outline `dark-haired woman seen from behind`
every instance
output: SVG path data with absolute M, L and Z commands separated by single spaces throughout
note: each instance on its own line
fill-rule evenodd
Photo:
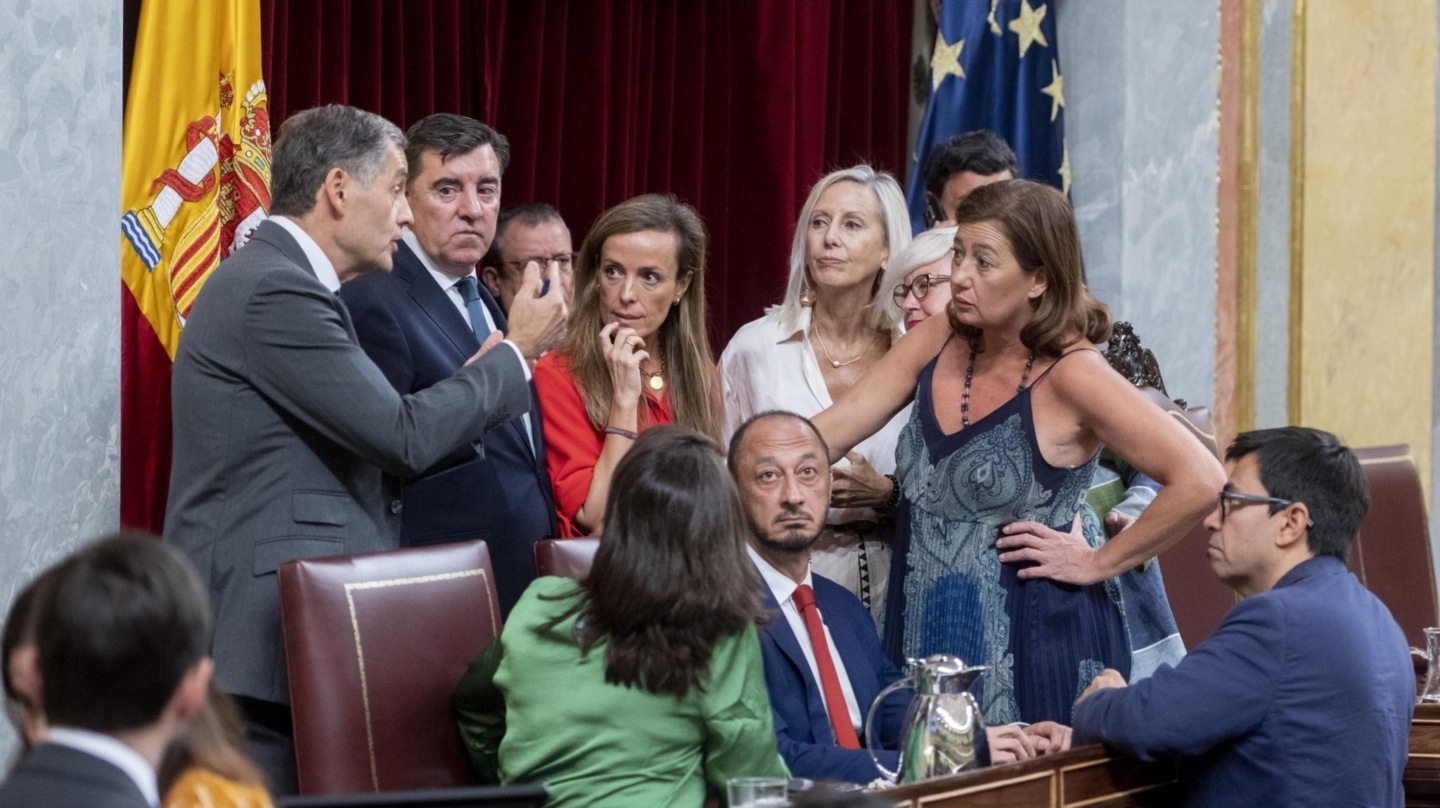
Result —
M 534 380 L 543 420 L 546 452 L 562 537 L 596 535 L 604 522 L 604 510 L 613 470 L 641 432 L 658 424 L 677 423 L 719 440 L 721 417 L 715 370 L 706 332 L 705 275 L 707 235 L 696 210 L 670 196 L 650 194 L 630 199 L 604 212 L 588 232 L 577 258 L 574 305 L 564 343 L 536 363 Z
M 760 614 L 759 578 L 745 551 L 745 514 L 717 444 L 692 430 L 668 425 L 645 432 L 618 464 L 609 487 L 602 538 L 590 575 L 583 582 L 550 577 L 535 580 L 508 617 L 502 635 L 471 664 L 456 693 L 457 716 L 467 752 L 482 781 L 547 783 L 553 806 L 701 806 L 709 789 L 723 795 L 728 778 L 743 776 L 789 776 L 777 750 L 755 621 Z

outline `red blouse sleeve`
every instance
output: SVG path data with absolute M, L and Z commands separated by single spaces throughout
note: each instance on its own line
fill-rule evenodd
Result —
M 573 520 L 588 495 L 595 465 L 603 446 L 604 430 L 596 430 L 590 422 L 581 396 L 570 374 L 568 359 L 552 352 L 540 358 L 533 370 L 533 377 L 540 405 L 548 467 L 555 499 L 561 537 L 584 536 Z
M 579 391 L 570 372 L 568 359 L 552 352 L 538 360 L 533 372 L 543 422 L 547 464 L 556 503 L 560 535 L 566 538 L 585 536 L 587 532 L 574 522 L 574 517 L 585 503 L 593 480 L 595 466 L 604 446 L 605 433 L 591 424 Z M 640 432 L 654 425 L 673 423 L 673 416 L 668 395 L 657 396 L 647 389 L 641 399 Z

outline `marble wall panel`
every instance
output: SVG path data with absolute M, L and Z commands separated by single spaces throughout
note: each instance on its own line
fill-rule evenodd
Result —
M 1259 195 L 1256 294 L 1256 427 L 1280 427 L 1288 422 L 1287 403 L 1288 379 L 1290 266 L 1290 142 L 1292 31 L 1293 0 L 1263 0 L 1260 39 L 1258 190 Z
M 1093 295 L 1110 305 L 1117 315 L 1122 311 L 1121 282 L 1124 257 L 1122 230 L 1124 201 L 1121 192 L 1124 168 L 1125 64 L 1123 48 L 1126 0 L 1057 0 L 1057 26 L 1061 69 L 1066 89 L 1066 137 L 1072 168 L 1071 195 L 1082 243 L 1088 285 Z
M 1126 84 L 1125 165 L 1122 192 L 1126 200 L 1124 215 L 1123 313 L 1159 358 L 1170 394 L 1196 403 L 1210 403 L 1214 396 L 1215 291 L 1218 148 L 1218 79 L 1219 3 L 1149 2 L 1139 0 L 1126 4 Z
M 121 4 L 110 0 L 0 1 L 0 223 L 0 423 L 0 604 L 8 604 L 17 588 L 84 540 L 115 529 L 118 519 L 118 427 L 119 241 L 118 230 L 121 127 Z M 8 722 L 0 722 L 0 759 L 8 758 L 13 741 Z
M 1217 131 L 1218 4 L 1129 0 L 1060 0 L 1057 4 L 1062 69 L 1066 75 L 1067 131 L 1073 174 L 1072 192 L 1092 292 L 1111 305 L 1118 319 L 1129 320 L 1160 361 L 1170 393 L 1197 403 L 1211 403 L 1214 393 Z

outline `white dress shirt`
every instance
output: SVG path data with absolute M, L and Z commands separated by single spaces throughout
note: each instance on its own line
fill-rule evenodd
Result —
M 299 224 L 289 217 L 281 215 L 271 217 L 271 221 L 282 227 L 295 238 L 305 255 L 312 269 L 322 284 L 333 293 L 339 291 L 341 283 L 332 263 L 318 244 Z
M 812 575 L 808 568 L 804 581 L 798 583 L 776 569 L 748 544 L 746 548 L 765 582 L 779 605 L 804 654 L 810 670 L 823 699 L 824 692 L 822 682 L 809 632 L 792 595 L 801 583 L 814 589 Z M 826 641 L 840 684 L 851 721 L 858 735 L 862 730 L 863 717 L 847 673 L 843 659 L 839 655 L 831 632 L 827 623 L 824 628 Z M 825 615 L 821 612 L 822 624 Z
M 80 729 L 64 727 L 50 727 L 47 731 L 46 742 L 73 748 L 114 765 L 131 778 L 151 806 L 159 806 L 157 777 L 154 767 L 139 753 L 112 736 Z
M 806 335 L 811 323 L 811 308 L 803 308 L 795 328 L 785 329 L 777 311 L 742 326 L 725 348 L 720 361 L 721 386 L 725 410 L 725 441 L 729 440 L 741 423 L 757 413 L 777 409 L 812 417 L 833 404 L 814 351 Z M 878 431 L 853 447 L 881 474 L 895 473 L 895 453 L 899 435 L 909 418 L 911 405 L 907 405 Z M 822 575 L 859 594 L 858 557 L 859 545 L 813 552 L 812 565 Z M 880 541 L 866 541 L 866 551 L 871 563 L 871 613 L 878 616 L 886 594 L 890 563 L 889 546 Z M 829 509 L 826 522 L 831 525 L 855 521 L 874 521 L 880 517 L 870 508 Z M 898 323 L 892 331 L 892 345 L 904 332 Z M 849 463 L 842 459 L 836 466 Z

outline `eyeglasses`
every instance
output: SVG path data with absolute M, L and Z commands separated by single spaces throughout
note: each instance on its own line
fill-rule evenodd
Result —
M 1270 516 L 1276 515 L 1280 509 L 1297 504 L 1291 500 L 1227 490 L 1222 490 L 1219 494 L 1217 504 L 1221 517 L 1221 525 L 1233 507 L 1226 504 L 1233 502 L 1242 504 L 1270 504 Z M 1314 525 L 1313 519 L 1308 519 L 1306 528 L 1313 529 Z
M 913 291 L 916 300 L 923 300 L 928 294 L 934 284 L 951 279 L 949 275 L 938 275 L 926 274 L 920 276 L 911 284 L 898 284 L 893 291 L 893 298 L 896 304 L 902 306 L 907 296 Z
M 550 256 L 537 255 L 524 257 L 518 260 L 502 262 L 507 266 L 512 267 L 519 271 L 523 271 L 526 265 L 532 261 L 537 263 L 543 268 L 547 267 L 551 261 L 557 262 L 561 271 L 570 271 L 576 254 L 568 251 Z

